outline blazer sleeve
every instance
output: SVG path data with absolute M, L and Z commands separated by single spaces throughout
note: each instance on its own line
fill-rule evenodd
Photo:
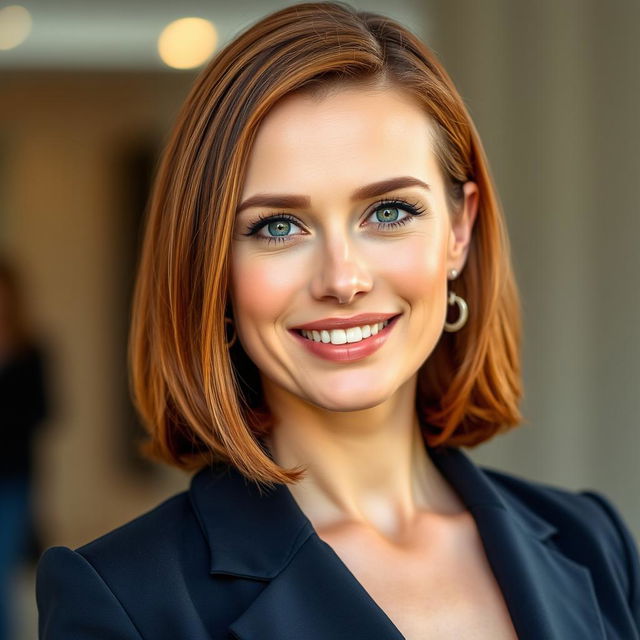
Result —
M 91 564 L 81 554 L 63 546 L 56 546 L 46 550 L 39 560 L 36 575 L 36 598 L 38 610 L 39 640 L 141 640 L 142 636 L 138 631 L 120 602 Z
M 638 629 L 640 632 L 640 562 L 637 544 L 619 512 L 610 500 L 601 493 L 590 490 L 580 493 L 590 498 L 599 505 L 613 525 L 620 540 L 623 553 L 623 561 L 627 568 L 628 583 L 628 591 L 627 596 L 631 613 Z

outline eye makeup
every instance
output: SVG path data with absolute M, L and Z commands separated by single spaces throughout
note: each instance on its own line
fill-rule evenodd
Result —
M 395 209 L 405 211 L 408 215 L 399 219 L 383 222 L 376 222 L 378 231 L 400 227 L 409 223 L 415 218 L 426 214 L 428 211 L 417 202 L 412 204 L 401 198 L 397 198 L 384 199 L 375 203 L 372 208 L 371 215 L 383 209 Z M 268 244 L 275 242 L 288 242 L 299 234 L 276 236 L 265 236 L 257 234 L 261 229 L 272 223 L 281 221 L 303 228 L 303 225 L 292 215 L 284 212 L 267 216 L 259 215 L 257 219 L 249 224 L 248 232 L 241 234 L 247 236 L 255 236 Z

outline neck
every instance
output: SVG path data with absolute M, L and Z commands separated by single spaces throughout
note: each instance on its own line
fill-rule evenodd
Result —
M 392 400 L 370 409 L 348 412 L 329 412 L 307 404 L 282 411 L 284 398 L 272 398 L 271 406 L 280 407 L 280 415 L 275 415 L 275 427 L 266 440 L 275 461 L 281 466 L 290 468 L 302 465 L 308 469 L 303 480 L 288 487 L 294 498 L 317 531 L 347 524 L 359 524 L 389 535 L 407 528 L 426 512 L 445 514 L 461 513 L 464 507 L 457 495 L 440 473 L 428 455 L 415 410 L 413 384 L 399 390 Z

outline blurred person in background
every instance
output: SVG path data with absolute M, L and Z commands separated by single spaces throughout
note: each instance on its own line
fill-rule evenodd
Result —
M 0 256 L 0 515 L 0 640 L 15 638 L 15 617 L 12 585 L 20 562 L 28 558 L 35 540 L 31 506 L 32 445 L 34 435 L 48 414 L 44 369 L 44 353 L 28 323 L 17 271 L 6 257 Z

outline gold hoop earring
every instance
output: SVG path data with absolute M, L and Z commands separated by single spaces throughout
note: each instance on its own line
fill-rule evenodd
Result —
M 445 322 L 444 326 L 444 330 L 448 332 L 455 332 L 461 329 L 466 324 L 468 317 L 468 306 L 465 300 L 461 297 L 457 295 L 451 290 L 448 295 L 448 305 L 458 304 L 459 312 L 459 316 L 458 320 L 452 323 Z M 448 273 L 448 279 L 453 280 L 457 278 L 458 274 L 457 270 L 451 269 Z
M 230 323 L 232 327 L 233 331 L 233 337 L 230 342 L 227 340 L 225 341 L 227 348 L 231 348 L 235 343 L 237 338 L 237 336 L 234 324 L 233 319 L 226 316 L 225 315 L 224 321 L 225 319 L 225 329 L 228 322 L 229 323 Z

